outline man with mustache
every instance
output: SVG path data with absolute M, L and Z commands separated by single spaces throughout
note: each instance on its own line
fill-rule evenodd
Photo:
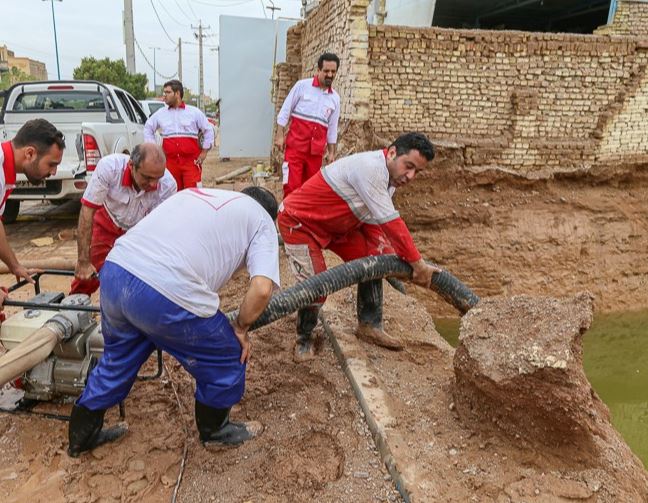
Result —
M 3 168 L 0 172 L 0 215 L 4 213 L 6 201 L 15 187 L 17 173 L 23 173 L 31 184 L 38 184 L 48 177 L 56 174 L 58 166 L 62 160 L 65 143 L 64 135 L 45 119 L 34 119 L 26 122 L 18 131 L 13 139 L 1 144 L 0 155 L 0 164 Z M 30 275 L 38 271 L 31 269 L 27 269 L 19 263 L 7 240 L 3 224 L 0 222 L 0 260 L 6 264 L 10 271 L 17 279 L 24 278 L 33 283 Z
M 314 77 L 301 80 L 296 83 L 286 98 L 277 117 L 277 124 L 274 142 L 275 146 L 284 153 L 282 167 L 284 198 L 298 188 L 321 169 L 323 156 L 326 152 L 326 163 L 331 163 L 335 160 L 338 122 L 340 113 L 340 97 L 331 87 L 339 66 L 339 59 L 334 53 L 323 53 L 318 60 L 318 71 Z M 290 121 L 289 130 L 286 136 L 285 130 Z
M 284 200 L 280 208 L 278 223 L 291 269 L 299 281 L 326 270 L 322 249 L 332 250 L 346 262 L 368 256 L 395 253 L 413 267 L 413 283 L 429 287 L 433 273 L 441 270 L 425 263 L 415 245 L 407 227 L 391 201 L 394 191 L 410 182 L 434 157 L 434 147 L 422 133 L 407 133 L 397 138 L 387 149 L 356 154 L 339 160 L 322 170 Z M 384 331 L 382 324 L 382 279 L 359 283 L 357 292 L 358 338 L 392 350 L 402 350 L 401 342 Z M 294 355 L 295 361 L 303 361 L 314 357 L 312 332 L 317 323 L 319 310 L 326 299 L 322 297 L 309 306 L 298 311 L 297 322 L 297 342 Z

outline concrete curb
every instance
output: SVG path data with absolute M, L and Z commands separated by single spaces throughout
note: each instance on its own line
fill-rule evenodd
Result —
M 366 363 L 366 358 L 360 358 L 352 355 L 365 355 L 359 344 L 346 342 L 341 343 L 321 310 L 320 319 L 337 357 L 351 385 L 357 400 L 365 416 L 366 420 L 382 459 L 399 493 L 406 503 L 412 503 L 412 489 L 407 479 L 402 472 L 403 463 L 395 457 L 390 447 L 386 429 L 390 427 L 393 422 L 384 399 L 384 393 L 380 387 L 376 386 L 377 378 L 368 367 Z M 390 432 L 390 437 L 394 437 L 393 433 L 398 436 L 397 432 Z

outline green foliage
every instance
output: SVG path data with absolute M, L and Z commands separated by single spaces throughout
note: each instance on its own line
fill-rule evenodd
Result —
M 37 79 L 32 76 L 28 75 L 17 67 L 11 67 L 9 71 L 0 73 L 0 91 L 6 90 L 14 84 L 18 82 L 29 81 L 33 81 Z M 4 103 L 4 94 L 0 93 L 0 108 Z
M 147 96 L 147 90 L 148 80 L 145 74 L 136 73 L 132 75 L 128 74 L 123 60 L 97 59 L 93 57 L 86 57 L 81 60 L 81 65 L 74 69 L 73 74 L 74 79 L 83 80 L 94 80 L 118 86 L 126 90 L 137 99 L 145 99 Z
M 25 73 L 17 67 L 11 67 L 9 71 L 0 74 L 0 90 L 6 89 L 18 82 L 27 81 L 32 81 L 36 80 L 36 78 Z

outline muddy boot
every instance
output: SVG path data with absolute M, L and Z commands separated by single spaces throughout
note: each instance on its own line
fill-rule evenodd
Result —
M 83 406 L 74 404 L 71 414 L 69 425 L 69 440 L 68 455 L 74 458 L 78 457 L 82 452 L 91 450 L 105 443 L 117 440 L 123 436 L 127 431 L 127 426 L 124 422 L 108 429 L 102 430 L 105 412 L 107 412 L 103 409 L 94 411 L 90 410 Z
M 238 445 L 259 435 L 263 430 L 261 423 L 254 421 L 242 423 L 238 423 L 229 421 L 230 408 L 214 408 L 206 405 L 196 400 L 195 405 L 195 417 L 200 439 L 205 447 L 233 447 Z
M 393 350 L 399 350 L 403 349 L 403 344 L 396 338 L 388 334 L 383 330 L 382 321 L 383 294 L 382 279 L 358 283 L 357 292 L 357 305 L 358 327 L 356 335 L 360 340 Z
M 315 355 L 312 333 L 318 322 L 319 307 L 309 306 L 298 311 L 297 320 L 297 340 L 294 352 L 294 361 L 301 362 L 312 359 Z

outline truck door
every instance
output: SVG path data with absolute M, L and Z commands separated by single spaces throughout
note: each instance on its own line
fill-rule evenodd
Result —
M 124 120 L 127 129 L 128 147 L 130 152 L 135 146 L 143 141 L 143 124 L 146 119 L 144 113 L 140 111 L 142 116 L 138 115 L 125 92 L 115 89 L 115 93 L 126 114 Z

